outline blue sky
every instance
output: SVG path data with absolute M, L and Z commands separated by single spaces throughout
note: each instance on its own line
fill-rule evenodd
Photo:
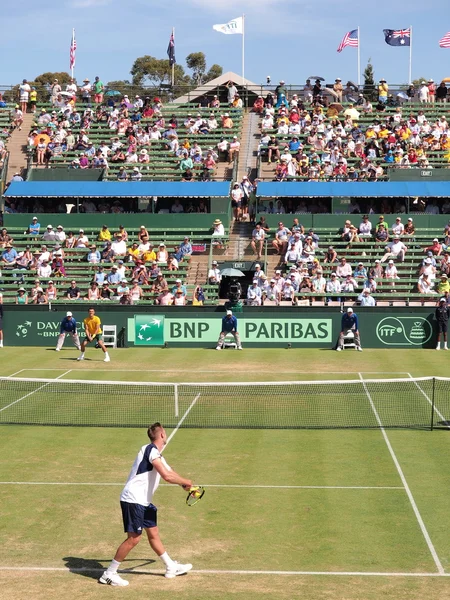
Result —
M 241 35 L 224 35 L 212 30 L 212 24 L 225 22 L 246 12 L 245 73 L 247 78 L 257 83 L 263 83 L 269 74 L 274 82 L 282 78 L 289 83 L 302 83 L 308 75 L 320 75 L 331 81 L 337 78 L 357 80 L 357 50 L 347 47 L 340 55 L 336 51 L 343 34 L 359 25 L 361 29 L 361 71 L 371 56 L 377 80 L 383 77 L 392 83 L 405 83 L 408 77 L 409 49 L 389 47 L 385 44 L 382 29 L 413 27 L 413 77 L 432 77 L 435 81 L 450 76 L 450 49 L 440 49 L 437 42 L 450 28 L 450 2 L 446 0 L 377 0 L 358 4 L 352 0 L 43 0 L 22 0 L 19 11 L 9 0 L 2 9 L 0 84 L 14 84 L 25 78 L 32 79 L 42 72 L 68 70 L 71 30 L 75 27 L 78 47 L 75 74 L 79 81 L 99 75 L 104 82 L 130 78 L 129 71 L 135 58 L 148 54 L 165 59 L 171 28 L 175 27 L 177 61 L 182 65 L 189 52 L 204 51 L 209 65 L 217 63 L 227 70 L 241 74 Z

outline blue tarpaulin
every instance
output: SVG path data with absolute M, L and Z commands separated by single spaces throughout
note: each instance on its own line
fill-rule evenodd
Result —
M 78 198 L 85 197 L 96 198 L 127 197 L 132 198 L 157 196 L 158 197 L 193 197 L 197 198 L 220 197 L 228 197 L 230 188 L 230 181 L 220 182 L 216 181 L 210 182 L 172 182 L 150 181 L 131 182 L 75 181 L 25 181 L 23 182 L 12 182 L 5 193 L 5 197 L 12 198 L 24 197 L 29 198 Z
M 263 182 L 258 185 L 257 197 L 378 197 L 450 197 L 450 182 L 405 182 L 400 182 Z

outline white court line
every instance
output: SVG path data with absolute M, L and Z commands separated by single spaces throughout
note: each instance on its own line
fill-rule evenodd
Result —
M 424 577 L 429 578 L 450 577 L 450 573 L 406 572 L 369 572 L 347 571 L 288 571 L 266 570 L 233 570 L 211 569 L 193 569 L 189 572 L 204 575 L 260 575 L 265 576 L 269 575 L 278 576 L 331 576 L 364 577 Z M 100 573 L 104 572 L 104 567 L 100 568 L 94 568 L 82 567 L 78 568 L 58 567 L 6 566 L 0 566 L 0 571 L 15 571 L 56 572 L 77 573 L 91 572 L 92 573 Z M 145 570 L 140 569 L 120 569 L 119 572 L 126 574 L 137 574 L 162 575 L 162 571 L 150 570 Z
M 115 372 L 135 372 L 142 373 L 151 372 L 162 373 L 166 372 L 189 373 L 230 373 L 229 369 L 225 369 L 217 370 L 219 369 L 197 370 L 189 369 L 185 370 L 179 369 L 172 369 L 114 369 Z M 304 374 L 342 374 L 342 371 L 316 371 L 313 373 L 309 370 L 303 371 L 298 370 L 282 371 L 277 370 L 277 373 L 284 374 L 290 374 L 297 373 Z M 373 371 L 375 372 L 366 371 L 360 373 L 365 374 L 376 374 L 380 375 L 401 374 L 408 375 L 408 372 Z M 27 368 L 20 371 L 60 371 L 64 369 L 48 368 L 50 369 L 42 368 Z M 87 371 L 92 372 L 93 370 L 101 372 L 112 372 L 107 369 L 98 369 L 78 368 L 76 369 L 71 369 L 77 372 L 82 371 Z M 347 373 L 356 374 L 359 372 L 346 371 Z
M 72 371 L 72 368 L 67 371 L 53 380 L 44 384 L 35 390 L 29 393 L 15 401 L 4 407 L 0 409 L 0 413 L 1 412 L 12 406 L 25 399 L 43 389 L 49 385 L 54 381 L 66 375 Z
M 320 486 L 306 485 L 302 486 L 290 485 L 266 485 L 234 484 L 210 484 L 199 482 L 202 486 L 210 488 L 226 488 L 259 489 L 305 490 L 312 489 L 335 490 L 404 490 L 404 486 Z M 4 481 L 0 481 L 0 485 L 34 485 L 73 486 L 123 486 L 123 482 L 119 483 L 109 482 L 111 483 L 85 482 L 48 482 Z M 173 488 L 173 484 L 161 484 L 160 487 L 168 487 Z
M 444 574 L 444 570 L 427 530 L 411 491 L 405 477 L 394 451 L 383 426 L 364 379 L 360 373 L 359 375 L 363 385 L 366 394 L 387 446 L 402 482 L 423 535 L 438 571 L 441 575 Z
M 450 423 L 449 425 L 448 421 L 435 406 L 433 407 L 433 402 L 425 392 L 416 381 L 414 383 L 419 390 L 428 402 L 429 402 L 430 406 L 434 408 L 434 410 L 438 416 L 442 419 L 443 422 L 447 423 L 446 427 L 450 429 Z M 406 374 L 412 379 L 414 379 L 410 373 Z
M 17 375 L 27 369 L 22 369 L 16 372 L 11 375 L 7 376 L 8 378 L 13 377 Z
M 194 399 L 180 420 L 177 425 L 168 438 L 166 442 L 165 448 L 166 448 L 188 415 L 192 409 L 195 405 L 201 394 L 199 393 Z

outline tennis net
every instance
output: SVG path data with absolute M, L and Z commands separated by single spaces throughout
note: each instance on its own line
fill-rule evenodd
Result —
M 126 427 L 143 427 L 154 421 L 161 421 L 166 427 L 217 428 L 265 428 L 269 429 L 320 428 L 421 428 L 450 427 L 450 378 L 384 379 L 247 383 L 151 383 L 13 378 L 0 378 L 0 424 L 25 424 L 71 426 Z

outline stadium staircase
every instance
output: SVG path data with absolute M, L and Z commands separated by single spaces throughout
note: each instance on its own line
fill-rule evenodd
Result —
M 21 131 L 15 129 L 12 133 L 8 141 L 9 159 L 7 178 L 8 183 L 16 172 L 20 173 L 25 180 L 27 164 L 27 142 L 30 129 L 34 119 L 34 115 L 30 113 L 26 113 L 24 116 L 24 120 Z
M 244 115 L 242 124 L 241 143 L 237 176 L 237 180 L 241 181 L 243 176 L 246 175 L 252 180 L 257 176 L 257 143 L 255 143 L 256 137 L 260 138 L 260 132 L 259 127 L 260 117 L 255 113 L 249 112 Z

